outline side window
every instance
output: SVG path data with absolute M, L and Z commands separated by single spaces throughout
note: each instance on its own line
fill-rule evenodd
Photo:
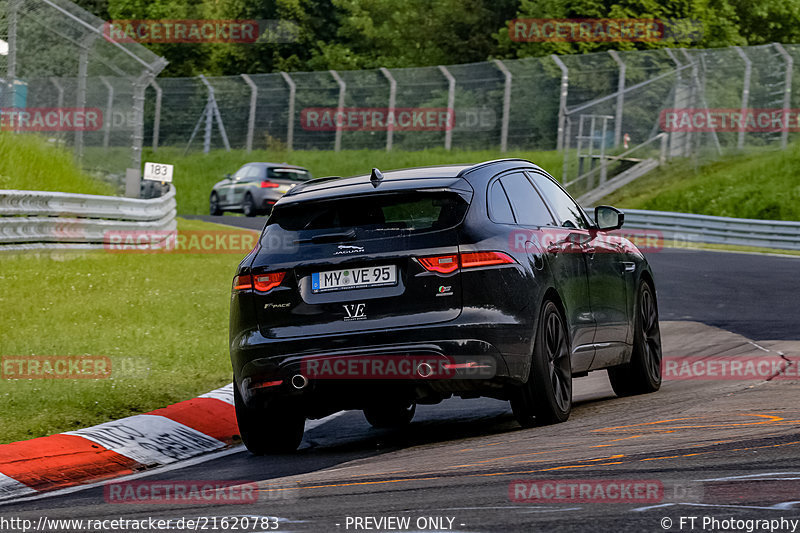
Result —
M 262 166 L 254 165 L 250 165 L 244 177 L 245 181 L 256 181 L 262 178 L 263 172 Z
M 548 177 L 537 173 L 532 173 L 532 178 L 554 210 L 560 226 L 579 229 L 588 229 L 589 225 L 584 217 L 580 208 L 564 190 L 554 181 Z
M 244 179 L 249 171 L 251 167 L 251 165 L 245 165 L 236 172 L 231 178 L 235 181 L 240 181 Z
M 537 226 L 553 225 L 553 219 L 546 205 L 536 190 L 522 171 L 503 176 L 500 180 L 511 204 L 517 223 L 522 225 Z
M 515 222 L 509 201 L 503 188 L 499 180 L 496 180 L 491 186 L 489 197 L 489 218 L 495 222 L 503 224 L 514 224 Z

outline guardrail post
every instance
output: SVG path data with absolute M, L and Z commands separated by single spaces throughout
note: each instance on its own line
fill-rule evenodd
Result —
M 346 90 L 346 84 L 339 74 L 334 70 L 330 69 L 329 72 L 339 86 L 339 93 L 337 105 L 335 141 L 335 151 L 338 152 L 341 150 L 341 146 L 343 126 L 343 112 Z
M 162 101 L 162 90 L 155 80 L 154 78 L 150 83 L 156 92 L 156 96 L 154 113 L 154 117 L 152 139 L 152 149 L 155 154 L 159 145 L 160 124 Z
M 792 82 L 793 70 L 793 60 L 792 56 L 788 54 L 784 47 L 778 43 L 774 43 L 774 45 L 783 58 L 786 63 L 786 69 L 784 85 L 783 104 L 783 115 L 784 127 L 781 133 L 781 148 L 786 150 L 788 139 L 789 128 L 785 125 L 789 111 L 789 107 L 791 103 Z
M 615 148 L 620 145 L 622 133 L 622 125 L 624 105 L 624 100 L 626 80 L 626 65 L 619 55 L 617 51 L 613 50 L 609 50 L 609 54 L 618 66 L 619 68 L 616 106 L 615 113 L 615 121 L 614 144 Z
M 568 68 L 558 56 L 554 54 L 551 57 L 561 70 L 562 74 L 560 88 L 558 121 L 557 140 L 557 150 L 561 150 L 564 149 L 565 128 L 565 123 L 567 112 L 567 101 L 569 81 Z
M 744 146 L 745 134 L 745 126 L 744 121 L 749 103 L 750 86 L 751 80 L 752 62 L 739 45 L 733 47 L 744 62 L 745 66 L 741 99 L 741 116 L 742 122 L 738 131 L 737 148 L 738 150 L 742 150 Z
M 391 123 L 387 123 L 386 151 L 388 152 L 392 150 L 393 144 L 393 140 L 394 126 L 396 118 L 395 116 L 396 96 L 397 84 L 395 79 L 387 68 L 383 67 L 379 69 L 382 74 L 389 82 L 390 88 L 389 95 L 388 112 L 387 117 L 391 117 Z
M 257 107 L 257 95 L 258 91 L 257 86 L 247 74 L 241 74 L 241 76 L 251 89 L 248 125 L 246 143 L 246 152 L 249 153 L 252 151 L 252 147 L 254 132 L 256 111 Z
M 113 104 L 114 96 L 114 90 L 113 85 L 109 82 L 105 76 L 100 76 L 101 83 L 105 86 L 108 91 L 104 121 L 103 149 L 107 151 L 109 144 L 110 136 L 110 132 L 112 125 Z
M 449 151 L 452 145 L 452 127 L 454 126 L 455 118 L 454 102 L 455 94 L 455 79 L 446 67 L 441 65 L 437 66 L 448 82 L 448 98 L 447 102 L 448 116 L 452 115 L 453 119 L 452 123 L 448 122 L 445 132 L 445 149 Z
M 492 60 L 498 68 L 503 74 L 505 78 L 503 98 L 503 111 L 501 131 L 501 135 L 500 152 L 507 152 L 508 134 L 510 115 L 510 107 L 512 83 L 513 78 L 512 74 L 501 60 L 497 59 Z
M 296 85 L 290 76 L 290 75 L 285 72 L 280 72 L 281 76 L 287 84 L 289 88 L 288 116 L 287 125 L 287 138 L 286 143 L 288 151 L 293 151 L 293 145 L 294 119 L 295 109 Z

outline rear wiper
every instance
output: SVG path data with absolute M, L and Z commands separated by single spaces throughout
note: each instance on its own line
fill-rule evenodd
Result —
M 347 232 L 332 233 L 326 234 L 316 235 L 308 239 L 300 239 L 295 242 L 299 244 L 308 243 L 320 244 L 321 243 L 331 243 L 355 240 L 356 236 L 355 230 L 351 230 Z

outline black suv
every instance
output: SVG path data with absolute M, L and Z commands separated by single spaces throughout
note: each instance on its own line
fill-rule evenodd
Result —
M 572 407 L 572 379 L 605 368 L 618 396 L 657 391 L 661 382 L 661 348 L 654 280 L 646 259 L 630 241 L 609 232 L 622 226 L 623 213 L 609 206 L 596 207 L 594 220 L 541 168 L 525 160 L 505 159 L 475 165 L 416 168 L 345 178 L 321 178 L 296 186 L 276 203 L 255 249 L 241 261 L 233 283 L 230 320 L 230 349 L 234 378 L 235 405 L 241 438 L 254 454 L 295 450 L 302 439 L 305 420 L 347 409 L 363 410 L 368 421 L 378 428 L 410 423 L 416 404 L 435 404 L 453 395 L 468 398 L 486 396 L 510 401 L 515 417 L 524 427 L 566 421 Z

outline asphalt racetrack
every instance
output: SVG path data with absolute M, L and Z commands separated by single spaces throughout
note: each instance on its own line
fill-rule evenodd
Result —
M 220 527 L 221 517 L 275 517 L 254 531 L 309 531 L 745 531 L 763 531 L 763 524 L 776 524 L 792 532 L 791 520 L 800 520 L 800 381 L 776 376 L 768 380 L 667 380 L 656 394 L 617 399 L 603 371 L 575 381 L 575 407 L 567 423 L 521 430 L 513 419 L 507 403 L 489 399 L 450 400 L 435 406 L 420 406 L 410 428 L 396 431 L 371 429 L 360 412 L 344 412 L 313 424 L 295 455 L 254 457 L 238 447 L 181 466 L 149 473 L 138 480 L 233 480 L 257 483 L 257 502 L 244 504 L 107 504 L 102 485 L 1 505 L 0 516 L 90 519 L 128 518 L 206 519 L 206 531 L 235 531 Z M 656 275 L 665 358 L 744 358 L 759 356 L 779 361 L 800 355 L 800 258 L 684 250 L 663 250 L 648 255 Z M 618 501 L 614 488 L 639 486 L 658 487 L 636 501 Z M 259 225 L 262 221 L 233 216 L 213 220 Z M 581 499 L 570 488 L 592 486 L 592 497 Z

